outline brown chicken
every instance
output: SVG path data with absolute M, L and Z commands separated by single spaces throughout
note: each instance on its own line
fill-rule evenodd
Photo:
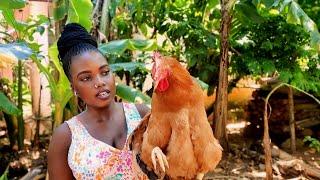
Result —
M 222 153 L 222 149 L 219 143 L 214 137 L 206 115 L 203 98 L 202 91 L 199 85 L 193 79 L 188 72 L 176 59 L 169 57 L 162 57 L 156 52 L 153 57 L 154 63 L 152 70 L 152 75 L 154 82 L 154 91 L 152 97 L 152 107 L 151 114 L 146 115 L 138 127 L 132 134 L 129 139 L 129 143 L 134 153 L 138 155 L 138 161 L 141 159 L 148 169 L 154 171 L 158 177 L 164 174 L 170 179 L 202 179 L 205 173 L 214 169 L 221 159 Z

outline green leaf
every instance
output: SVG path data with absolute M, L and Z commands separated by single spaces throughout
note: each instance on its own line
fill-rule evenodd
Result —
M 312 31 L 311 34 L 311 46 L 319 52 L 320 52 L 320 33 L 317 31 Z
M 209 86 L 208 84 L 202 81 L 198 78 L 193 77 L 193 78 L 200 86 L 203 90 L 208 90 Z
M 120 5 L 120 7 L 124 5 L 123 4 L 127 1 L 123 0 L 112 0 L 111 3 L 111 5 L 109 7 L 109 13 L 111 18 L 114 18 L 116 14 L 117 9 Z
M 118 96 L 123 99 L 129 102 L 137 103 L 136 102 L 151 104 L 151 98 L 148 96 L 144 94 L 140 91 L 129 86 L 127 86 L 123 84 L 117 84 L 116 88 L 116 92 L 117 96 Z
M 57 46 L 57 45 L 56 41 L 50 48 L 49 46 L 49 55 L 52 61 L 55 66 L 56 69 L 58 70 L 59 74 L 64 74 L 64 71 L 62 66 L 58 58 L 58 54 L 59 54 Z
M 273 47 L 271 42 L 268 40 L 267 40 L 261 44 L 261 49 L 268 50 L 272 50 Z
M 14 9 L 18 9 L 23 8 L 26 4 L 26 0 L 1 0 L 0 3 L 0 9 L 3 10 Z
M 263 4 L 268 8 L 270 8 L 276 5 L 278 5 L 276 4 L 280 1 L 278 0 L 261 0 L 260 4 L 261 2 Z M 256 4 L 258 4 L 257 2 Z
M 281 81 L 286 83 L 289 82 L 289 81 L 292 77 L 292 73 L 288 70 L 284 70 L 280 72 L 280 77 L 279 78 Z
M 55 21 L 56 20 L 62 20 L 67 14 L 67 23 L 79 23 L 89 31 L 90 31 L 91 27 L 92 27 L 91 14 L 93 9 L 93 5 L 91 1 L 92 0 L 56 0 L 55 5 L 54 12 L 53 12 Z
M 55 7 L 53 11 L 54 19 L 58 21 L 62 20 L 67 14 L 68 10 L 68 7 L 65 0 L 56 0 L 55 5 Z
M 245 18 L 239 18 L 241 19 L 243 23 L 248 23 L 254 21 L 252 22 L 258 23 L 262 23 L 264 21 L 263 17 L 261 17 L 257 11 L 257 9 L 251 2 L 247 1 L 243 2 L 241 2 L 235 5 L 235 8 L 237 12 L 242 17 L 247 17 Z
M 39 26 L 36 28 L 36 32 L 39 32 L 41 36 L 42 34 L 43 36 L 44 30 L 45 32 L 45 27 L 43 26 Z
M 99 50 L 104 54 L 122 54 L 128 47 L 128 39 L 123 39 L 125 40 L 117 40 L 109 42 L 105 44 L 103 44 L 99 46 Z
M 150 51 L 155 50 L 157 47 L 157 45 L 155 41 L 153 40 L 139 40 L 133 39 L 135 40 L 129 40 L 129 44 L 128 48 L 131 50 Z
M 21 111 L 7 98 L 3 92 L 0 92 L 0 110 L 3 111 L 8 114 L 13 115 L 20 115 Z
M 144 36 L 147 36 L 148 32 L 148 29 L 146 24 L 145 23 L 141 23 L 143 24 L 139 25 L 139 28 Z
M 32 50 L 24 43 L 12 43 L 10 44 L 0 44 L 0 53 L 3 54 L 13 55 L 18 58 L 17 59 L 21 60 L 29 58 L 32 53 Z
M 188 63 L 188 67 L 192 67 L 196 65 L 197 61 L 197 59 L 195 58 L 188 58 L 187 63 Z
M 299 7 L 297 3 L 293 2 L 292 2 L 289 8 L 288 14 L 287 17 L 287 21 L 288 23 L 297 24 L 301 24 L 301 22 L 300 17 L 303 16 L 303 12 L 301 8 Z
M 2 14 L 7 23 L 17 31 L 20 33 L 22 33 L 26 27 L 27 25 L 24 23 L 16 21 L 14 15 L 14 11 L 12 9 L 8 9 L 6 10 L 2 10 Z
M 63 105 L 60 106 L 64 107 L 70 99 L 71 98 L 73 94 L 70 87 L 70 83 L 66 75 L 65 74 L 58 58 L 58 52 L 56 43 L 49 48 L 49 54 L 50 58 L 55 66 L 59 73 L 59 78 L 58 82 L 55 82 L 51 74 L 49 75 L 48 73 L 47 78 L 48 76 L 51 80 L 50 81 L 52 85 L 50 87 L 53 97 L 53 98 L 55 102 L 59 102 Z
M 314 22 L 305 12 L 295 0 L 286 0 L 279 2 L 279 0 L 276 0 L 273 6 L 277 6 L 279 8 L 279 12 L 281 12 L 281 14 L 286 16 L 287 22 L 291 23 L 296 24 L 302 25 L 306 31 L 310 33 L 311 39 L 311 46 L 320 53 L 320 35 L 317 26 Z M 264 2 L 266 1 L 261 1 Z
M 130 50 L 149 51 L 155 50 L 157 49 L 157 45 L 155 41 L 153 40 L 136 40 L 128 39 L 124 39 L 122 40 L 117 40 L 106 43 L 99 46 L 99 50 L 104 54 L 115 54 L 119 55 L 123 54 L 125 50 Z
M 207 6 L 208 9 L 211 9 L 218 5 L 220 2 L 219 0 L 209 0 L 209 2 Z
M 8 165 L 4 173 L 1 175 L 0 180 L 8 180 L 9 167 Z
M 292 0 L 284 0 L 283 2 L 279 4 L 280 6 L 279 11 L 282 12 L 287 8 L 289 4 L 293 2 Z
M 67 23 L 71 23 L 73 22 L 81 24 L 84 28 L 85 27 L 89 32 L 92 26 L 91 15 L 93 9 L 93 5 L 91 1 L 92 0 L 69 0 L 68 18 Z
M 144 63 L 134 62 L 130 62 L 126 63 L 118 63 L 110 64 L 110 66 L 113 72 L 125 70 L 123 71 L 130 71 L 128 72 L 132 73 L 139 69 L 146 72 L 149 71 L 146 68 Z
M 263 60 L 262 63 L 262 69 L 264 73 L 267 73 L 272 74 L 275 70 L 275 66 L 272 61 L 267 60 Z

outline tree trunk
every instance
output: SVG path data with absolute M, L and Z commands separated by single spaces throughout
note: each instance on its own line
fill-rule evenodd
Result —
M 288 100 L 289 116 L 289 123 L 291 138 L 291 149 L 292 153 L 295 153 L 296 149 L 296 145 L 295 128 L 295 124 L 294 109 L 293 91 L 292 87 L 288 87 Z
M 39 135 L 40 117 L 40 109 L 41 89 L 40 74 L 38 69 L 35 63 L 32 62 L 30 65 L 30 84 L 32 96 L 32 109 L 33 115 L 35 118 L 36 123 L 36 127 L 33 144 L 34 147 L 37 147 L 39 143 Z
M 109 40 L 110 19 L 109 12 L 109 7 L 111 3 L 111 0 L 104 0 L 102 9 L 102 13 L 100 25 L 100 32 L 101 32 L 107 37 L 105 38 Z
M 21 113 L 18 117 L 18 146 L 19 150 L 22 150 L 24 146 L 24 128 L 23 111 L 23 107 L 22 90 L 22 62 L 20 59 L 18 62 L 18 107 L 21 111 Z
M 225 149 L 228 149 L 228 140 L 226 131 L 227 109 L 227 101 L 228 103 L 227 97 L 228 91 L 227 93 L 228 83 L 228 69 L 229 53 L 228 55 L 229 48 L 229 44 L 228 40 L 231 23 L 232 18 L 228 9 L 226 5 L 228 1 L 226 0 L 221 0 L 221 12 L 222 16 L 220 34 L 220 39 L 221 37 L 220 44 L 221 49 L 220 58 L 219 81 L 219 82 L 216 94 L 215 113 L 215 135 Z
M 264 117 L 264 131 L 263 142 L 265 155 L 265 159 L 266 175 L 266 179 L 268 180 L 272 180 L 273 178 L 272 165 L 271 148 L 271 140 L 269 134 L 268 117 L 268 103 L 266 100 L 265 104 Z
M 17 135 L 17 131 L 18 133 L 17 128 L 18 130 L 17 121 L 17 117 L 13 115 L 8 115 L 10 114 L 3 113 L 4 118 L 6 123 L 8 134 L 10 144 L 10 148 L 13 149 L 14 145 L 16 145 Z

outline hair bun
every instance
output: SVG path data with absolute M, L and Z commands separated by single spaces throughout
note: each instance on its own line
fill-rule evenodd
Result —
M 76 23 L 71 23 L 66 25 L 62 33 L 61 32 L 61 36 L 58 41 L 57 44 L 58 49 L 60 58 L 63 58 L 71 48 L 77 45 L 84 43 L 90 44 L 94 46 L 94 47 L 98 47 L 96 40 L 89 34 L 85 28 L 80 25 Z

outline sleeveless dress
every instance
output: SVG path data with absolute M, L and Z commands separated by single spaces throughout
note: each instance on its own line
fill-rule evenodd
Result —
M 71 131 L 72 137 L 71 145 L 70 145 L 68 153 L 68 164 L 72 171 L 73 175 L 76 179 L 94 179 L 98 180 L 103 179 L 121 180 L 148 179 L 146 175 L 141 171 L 135 160 L 136 160 L 129 148 L 127 141 L 122 151 L 91 136 L 82 123 L 74 116 L 71 120 L 66 121 Z M 127 133 L 127 139 L 131 133 L 139 123 L 141 119 L 140 115 L 134 104 L 123 103 L 123 106 L 125 114 L 128 132 Z

